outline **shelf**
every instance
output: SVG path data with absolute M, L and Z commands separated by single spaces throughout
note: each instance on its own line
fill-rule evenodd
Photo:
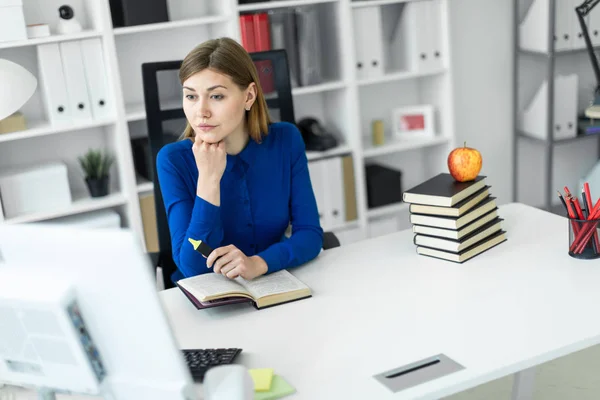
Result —
M 336 2 L 339 0 L 281 0 L 279 1 L 261 2 L 249 4 L 239 5 L 237 11 L 242 12 L 260 10 L 280 8 L 293 7 L 309 5 L 316 4 L 320 4 Z
M 145 180 L 144 178 L 139 178 L 137 182 L 137 190 L 138 194 L 153 191 L 154 187 L 153 182 Z
M 15 224 L 41 221 L 61 217 L 87 212 L 99 210 L 122 205 L 126 203 L 125 197 L 120 193 L 116 193 L 103 197 L 97 198 L 85 197 L 75 198 L 71 205 L 67 208 L 49 211 L 34 213 L 27 215 L 10 218 L 5 219 L 4 223 L 9 224 Z
M 413 79 L 423 77 L 432 76 L 444 73 L 447 71 L 446 68 L 442 68 L 429 71 L 421 72 L 405 72 L 389 73 L 384 75 L 380 77 L 362 80 L 358 80 L 358 85 L 361 86 L 370 85 L 389 82 L 396 81 Z
M 363 154 L 364 158 L 372 157 L 409 150 L 434 146 L 449 142 L 449 138 L 440 136 L 437 136 L 433 138 L 427 138 L 419 140 L 396 140 L 386 137 L 387 143 L 379 146 L 368 145 L 363 148 Z
M 347 154 L 351 153 L 352 151 L 351 147 L 347 145 L 343 144 L 328 150 L 324 151 L 306 151 L 307 158 L 309 161 L 314 160 Z
M 367 217 L 370 219 L 374 219 L 400 213 L 405 211 L 409 209 L 409 204 L 402 202 L 400 203 L 387 205 L 370 209 L 367 210 Z
M 130 103 L 125 105 L 126 111 L 126 120 L 129 122 L 144 120 L 146 117 L 145 105 L 142 101 L 141 103 Z M 161 103 L 161 110 L 179 109 L 182 108 L 182 101 L 181 97 L 176 99 L 168 100 Z
M 47 37 L 15 41 L 7 42 L 0 42 L 0 49 L 31 46 L 42 44 L 63 42 L 73 40 L 78 40 L 82 39 L 98 37 L 102 36 L 102 33 L 95 31 L 85 31 L 77 33 L 62 35 L 51 35 Z
M 52 125 L 46 121 L 33 121 L 27 122 L 30 128 L 23 131 L 12 132 L 10 133 L 0 134 L 0 143 L 10 141 L 57 134 L 71 131 L 89 129 L 110 125 L 116 122 L 112 119 L 107 120 L 92 120 L 88 122 L 82 122 L 74 124 Z
M 205 17 L 176 21 L 172 21 L 156 23 L 125 27 L 114 28 L 113 31 L 116 36 L 148 32 L 153 32 L 161 30 L 167 30 L 193 26 L 197 26 L 220 23 L 226 22 L 230 20 L 230 17 L 226 16 L 205 16 Z
M 414 0 L 369 0 L 365 1 L 351 1 L 351 7 L 356 8 L 364 7 L 379 6 L 393 4 L 403 3 L 412 1 Z
M 578 135 L 574 137 L 570 138 L 554 140 L 551 141 L 551 144 L 557 145 L 566 144 L 578 141 L 589 138 L 596 138 L 600 137 L 600 134 L 596 133 L 597 134 Z M 548 140 L 539 138 L 522 131 L 518 131 L 518 135 L 523 138 L 537 143 L 545 144 Z
M 297 87 L 292 89 L 292 94 L 296 96 L 304 95 L 308 94 L 319 93 L 341 89 L 346 88 L 346 83 L 341 81 L 337 81 L 335 82 L 328 82 L 320 84 L 302 87 Z
M 348 221 L 343 223 L 343 224 L 332 227 L 327 230 L 337 232 L 358 228 L 360 226 L 358 220 L 354 220 L 352 221 Z

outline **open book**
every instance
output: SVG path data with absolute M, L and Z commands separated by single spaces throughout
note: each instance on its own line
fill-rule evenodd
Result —
M 232 280 L 220 274 L 209 273 L 179 280 L 177 285 L 192 303 L 199 309 L 214 307 L 230 304 L 246 302 L 252 302 L 257 309 L 263 308 L 284 303 L 309 297 L 312 295 L 310 288 L 286 270 L 282 270 L 277 272 L 261 276 L 249 281 L 239 277 Z

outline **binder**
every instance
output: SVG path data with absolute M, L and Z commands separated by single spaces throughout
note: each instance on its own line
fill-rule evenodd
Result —
M 286 50 L 287 59 L 290 71 L 290 78 L 292 87 L 299 86 L 298 70 L 299 72 L 298 41 L 296 31 L 296 23 L 294 11 L 289 9 L 278 9 L 269 11 L 271 39 L 271 44 L 273 49 L 282 49 Z
M 589 13 L 587 17 L 588 18 L 587 22 L 588 32 L 590 36 L 590 39 L 594 47 L 596 46 L 600 46 L 600 10 L 595 9 L 594 11 Z
M 71 119 L 74 121 L 84 121 L 92 119 L 92 115 L 89 95 L 87 87 L 83 58 L 80 41 L 67 41 L 59 44 L 64 74 L 67 79 L 67 90 L 71 112 Z
M 578 75 L 574 74 L 563 76 L 559 75 L 555 77 L 554 90 L 554 125 L 551 133 L 555 140 L 567 139 L 577 136 L 577 111 L 578 89 Z M 548 89 L 548 82 L 544 81 L 534 96 L 532 100 L 522 113 L 520 122 L 521 130 L 526 134 L 544 140 L 548 137 L 547 111 Z
M 359 80 L 375 78 L 382 76 L 384 72 L 383 59 L 382 18 L 380 6 L 353 8 L 354 24 L 354 38 L 356 58 L 356 65 L 357 77 Z
M 573 39 L 574 29 L 573 25 L 575 13 L 574 8 L 570 9 L 571 0 L 556 0 L 555 25 L 555 34 L 554 39 L 555 51 L 569 50 L 573 48 Z
M 48 119 L 51 124 L 63 124 L 71 121 L 70 108 L 67 90 L 66 89 L 66 81 L 62 65 L 62 60 L 58 43 L 51 43 L 37 45 L 38 69 L 38 79 L 44 101 L 44 105 Z
M 430 70 L 440 69 L 444 67 L 444 52 L 441 32 L 442 20 L 442 13 L 441 9 L 442 5 L 440 0 L 431 0 L 424 2 L 425 12 L 428 22 L 427 26 L 430 27 L 426 30 L 428 33 L 427 42 L 427 47 L 429 55 L 426 61 Z
M 533 0 L 523 20 L 519 26 L 519 45 L 521 49 L 546 53 L 549 52 L 548 31 L 549 27 L 550 9 L 549 0 Z
M 322 80 L 322 69 L 321 65 L 322 59 L 320 29 L 318 19 L 317 9 L 315 6 L 295 7 L 299 55 L 299 65 L 300 85 L 305 86 L 319 84 Z
M 331 227 L 337 227 L 344 225 L 346 214 L 344 196 L 345 198 L 344 181 L 344 174 L 342 160 L 340 157 L 334 157 L 324 160 L 326 164 L 325 166 L 326 172 L 325 176 L 327 181 L 326 205 L 330 215 Z
M 318 209 L 320 220 L 320 224 L 323 230 L 329 230 L 331 227 L 331 220 L 328 206 L 329 202 L 326 195 L 327 193 L 327 183 L 325 178 L 327 174 L 326 161 L 325 159 L 310 161 L 308 163 L 309 174 Z
M 241 39 L 242 45 L 248 53 L 256 52 L 255 34 L 253 18 L 251 14 L 243 14 L 239 16 L 240 28 Z
M 572 49 L 581 49 L 586 48 L 585 40 L 583 34 L 581 27 L 579 23 L 578 16 L 575 10 L 580 4 L 582 2 L 579 0 L 566 0 L 568 4 L 566 4 L 567 9 L 563 11 L 569 15 L 570 15 L 570 23 L 572 39 L 571 44 Z M 597 14 L 598 10 L 596 12 L 592 12 L 584 18 L 585 22 L 588 27 L 588 31 L 590 30 L 589 21 L 590 15 Z M 592 37 L 590 31 L 590 39 Z
M 402 50 L 405 64 L 411 72 L 424 72 L 428 70 L 431 65 L 429 61 L 431 50 L 431 39 L 429 41 L 430 29 L 423 29 L 427 24 L 428 14 L 428 5 L 426 1 L 405 3 L 401 17 L 399 35 L 405 42 Z
M 86 39 L 81 41 L 81 47 L 85 70 L 85 74 L 90 100 L 93 118 L 96 119 L 105 119 L 111 116 L 113 108 L 112 103 L 109 99 L 108 92 L 108 84 L 101 40 L 100 38 L 95 38 L 91 39 Z

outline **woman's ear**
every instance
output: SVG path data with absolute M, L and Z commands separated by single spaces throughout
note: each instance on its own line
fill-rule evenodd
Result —
M 256 85 L 254 82 L 250 83 L 246 91 L 245 108 L 246 110 L 250 110 L 256 100 L 257 94 L 257 89 Z

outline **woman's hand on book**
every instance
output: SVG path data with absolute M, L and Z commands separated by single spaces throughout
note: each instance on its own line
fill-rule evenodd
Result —
M 208 268 L 213 268 L 215 273 L 219 273 L 231 279 L 240 276 L 248 281 L 266 273 L 268 269 L 266 262 L 259 256 L 254 256 L 248 257 L 234 245 L 228 246 L 220 247 L 213 250 L 207 259 L 206 263 Z

